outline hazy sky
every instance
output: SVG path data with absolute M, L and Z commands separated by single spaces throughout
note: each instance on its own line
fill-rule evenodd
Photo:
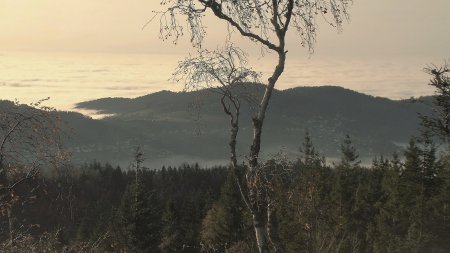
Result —
M 71 109 L 77 102 L 109 96 L 135 97 L 165 89 L 180 91 L 183 85 L 169 82 L 170 73 L 190 48 L 187 38 L 176 46 L 171 43 L 159 40 L 159 27 L 157 22 L 150 23 L 144 30 L 142 28 L 153 15 L 152 11 L 160 8 L 158 0 L 0 0 L 0 99 L 18 100 L 26 103 L 50 96 L 49 104 L 59 109 Z M 450 0 L 355 0 L 351 10 L 351 22 L 344 26 L 343 32 L 339 34 L 328 26 L 320 25 L 314 56 L 310 57 L 307 51 L 299 45 L 297 36 L 288 37 L 288 58 L 285 72 L 277 85 L 278 89 L 302 86 L 337 85 L 375 96 L 382 96 L 396 99 L 432 94 L 432 89 L 426 85 L 429 78 L 422 70 L 427 64 L 434 63 L 440 64 L 450 57 Z M 239 45 L 255 55 L 249 63 L 258 71 L 262 71 L 265 79 L 273 70 L 273 59 L 260 61 L 259 47 L 240 41 Z M 223 22 L 208 22 L 208 46 L 215 46 L 223 42 L 225 26 Z
M 152 16 L 152 10 L 158 9 L 160 1 L 150 0 L 129 0 L 125 1 L 111 0 L 0 0 L 0 50 L 63 51 L 92 52 L 116 52 L 125 53 L 185 51 L 186 45 L 175 47 L 158 40 L 157 24 L 153 23 L 144 30 L 140 29 Z M 338 35 L 334 30 L 324 26 L 320 28 L 319 41 L 316 47 L 316 57 L 328 56 L 357 57 L 433 57 L 445 58 L 450 56 L 450 34 L 448 30 L 450 23 L 450 0 L 355 0 L 351 12 L 351 22 L 344 27 L 344 32 Z M 294 45 L 296 41 L 291 38 L 290 51 L 300 55 L 306 55 L 303 48 Z M 221 29 L 213 29 L 210 38 L 219 37 L 217 33 Z M 209 26 L 216 27 L 217 23 Z

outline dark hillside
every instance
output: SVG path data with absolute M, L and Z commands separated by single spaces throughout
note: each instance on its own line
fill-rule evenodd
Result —
M 134 147 L 141 145 L 156 166 L 164 163 L 175 164 L 198 161 L 205 163 L 227 161 L 228 119 L 222 112 L 218 95 L 208 90 L 201 90 L 192 92 L 178 92 L 162 91 L 133 99 L 121 98 L 107 98 L 79 103 L 78 108 L 97 110 L 102 113 L 115 115 L 101 120 L 93 120 L 76 113 L 61 113 L 67 126 L 73 129 L 75 135 L 67 141 L 78 160 L 97 159 L 114 162 L 125 165 Z M 275 92 L 268 112 L 263 141 L 265 155 L 276 153 L 282 149 L 289 155 L 296 155 L 306 129 L 310 131 L 318 148 L 329 157 L 336 157 L 343 137 L 348 133 L 352 136 L 362 157 L 371 157 L 382 154 L 387 155 L 402 148 L 412 135 L 416 134 L 418 125 L 417 112 L 427 113 L 426 105 L 408 100 L 395 101 L 385 98 L 370 96 L 339 87 L 324 86 L 322 87 L 299 87 Z M 238 143 L 238 148 L 241 155 L 245 155 L 252 132 L 250 119 L 251 107 L 246 103 L 242 110 L 240 136 Z M 240 92 L 241 97 L 249 98 L 249 94 L 262 95 L 261 85 L 249 85 L 246 89 Z

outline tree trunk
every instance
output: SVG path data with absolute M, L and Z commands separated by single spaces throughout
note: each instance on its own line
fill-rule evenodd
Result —
M 7 213 L 9 228 L 9 242 L 11 250 L 12 250 L 13 244 L 13 226 L 12 215 L 11 208 L 9 205 L 7 208 Z
M 4 165 L 4 156 L 1 152 L 3 152 L 0 150 L 0 187 L 3 183 L 3 186 L 6 186 L 7 182 L 7 177 L 6 170 L 3 165 Z
M 262 127 L 264 122 L 265 116 L 274 87 L 278 79 L 284 71 L 285 62 L 286 58 L 286 54 L 284 51 L 280 51 L 279 56 L 279 60 L 274 72 L 268 80 L 268 84 L 265 90 L 264 95 L 260 104 L 260 109 L 257 115 L 253 119 L 253 125 L 254 131 L 253 140 L 250 151 L 250 160 L 249 162 L 250 166 L 250 170 L 255 170 L 258 165 L 258 161 L 260 150 L 261 143 Z
M 272 213 L 277 213 L 272 209 L 263 207 L 260 205 L 268 203 L 264 196 L 259 196 L 256 192 L 262 189 L 257 189 L 259 184 L 254 182 L 260 179 L 251 177 L 256 177 L 256 172 L 258 168 L 259 164 L 258 160 L 260 151 L 262 130 L 264 119 L 274 87 L 278 79 L 284 70 L 284 67 L 286 58 L 286 53 L 282 49 L 279 53 L 279 61 L 272 76 L 267 80 L 269 81 L 260 105 L 260 109 L 258 115 L 253 118 L 253 126 L 254 130 L 253 141 L 250 150 L 249 170 L 247 176 L 248 189 L 250 189 L 250 194 L 249 198 L 254 212 L 252 216 L 259 253 L 268 253 L 267 240 L 263 223 L 263 215 L 257 210 L 266 210 L 267 218 Z M 271 239 L 275 252 L 285 252 L 275 230 L 278 230 L 276 223 L 276 218 L 272 215 L 272 217 L 268 219 L 267 229 L 275 236 L 272 242 L 272 237 Z
M 278 222 L 276 212 L 276 207 L 272 204 L 274 203 L 269 203 L 267 206 L 267 233 L 275 253 L 284 253 L 285 251 L 283 244 L 279 236 L 278 229 Z
M 265 233 L 265 229 L 262 214 L 261 212 L 256 212 L 252 214 L 253 222 L 257 244 L 258 250 L 261 253 L 269 253 L 268 248 L 267 241 Z

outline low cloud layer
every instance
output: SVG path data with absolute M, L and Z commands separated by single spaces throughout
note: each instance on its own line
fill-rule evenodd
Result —
M 184 55 L 161 55 L 157 58 L 147 55 L 132 55 L 120 54 L 116 55 L 64 54 L 53 55 L 43 54 L 11 54 L 2 58 L 0 82 L 1 89 L 0 99 L 18 100 L 28 103 L 44 97 L 50 97 L 49 105 L 62 110 L 71 110 L 76 103 L 84 101 L 106 97 L 136 97 L 163 90 L 181 91 L 183 87 L 181 83 L 172 83 L 168 80 L 178 61 L 183 59 Z M 425 58 L 386 60 L 357 60 L 335 59 L 331 61 L 313 57 L 308 59 L 289 58 L 287 63 L 285 72 L 277 85 L 278 90 L 301 86 L 337 85 L 371 95 L 399 99 L 432 94 L 431 88 L 426 85 L 429 78 L 421 69 L 431 62 L 439 64 L 440 59 Z M 274 67 L 270 58 L 252 60 L 254 69 L 263 72 L 262 80 L 266 80 Z

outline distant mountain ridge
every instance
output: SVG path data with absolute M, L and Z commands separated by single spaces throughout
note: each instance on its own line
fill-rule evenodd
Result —
M 113 114 L 113 116 L 98 120 L 86 119 L 80 120 L 73 116 L 66 115 L 68 125 L 75 125 L 76 138 L 67 141 L 78 160 L 95 159 L 109 161 L 123 164 L 131 159 L 132 149 L 137 146 L 142 146 L 147 157 L 148 164 L 158 166 L 163 163 L 175 165 L 184 162 L 226 162 L 228 158 L 227 144 L 228 140 L 228 119 L 223 113 L 218 95 L 208 90 L 200 90 L 191 92 L 180 92 L 162 91 L 135 98 L 104 98 L 80 103 L 76 106 L 81 109 L 97 110 L 100 114 Z M 263 155 L 267 156 L 282 151 L 292 157 L 299 155 L 298 149 L 303 140 L 304 132 L 308 129 L 318 150 L 328 157 L 338 157 L 340 144 L 346 133 L 351 135 L 362 157 L 371 158 L 377 155 L 390 155 L 395 151 L 401 151 L 402 145 L 407 143 L 410 137 L 417 133 L 418 123 L 417 112 L 428 113 L 430 109 L 423 104 L 405 100 L 396 101 L 385 98 L 371 96 L 335 86 L 322 86 L 320 87 L 300 87 L 283 90 L 275 90 L 268 112 L 263 132 Z M 241 123 L 238 142 L 238 151 L 242 158 L 247 154 L 252 132 L 250 116 L 252 111 L 251 106 L 245 106 L 242 110 Z M 257 100 L 262 95 L 263 87 L 259 85 L 249 85 L 245 91 Z
M 184 162 L 197 162 L 208 165 L 228 162 L 229 122 L 221 107 L 218 94 L 205 90 L 190 92 L 180 92 L 162 91 L 135 98 L 105 98 L 79 103 L 77 108 L 95 110 L 112 116 L 96 120 L 75 112 L 57 112 L 61 118 L 68 137 L 65 138 L 65 144 L 72 151 L 75 162 L 82 163 L 90 160 L 94 160 L 127 166 L 132 159 L 133 150 L 140 145 L 145 153 L 147 165 L 157 168 L 163 165 L 178 165 Z M 429 113 L 430 109 L 422 103 L 415 103 L 411 99 L 397 101 L 363 94 L 339 87 L 330 86 L 320 87 L 300 87 L 284 90 L 275 90 L 268 112 L 263 132 L 262 155 L 268 157 L 281 151 L 291 157 L 297 157 L 306 129 L 311 133 L 316 148 L 324 155 L 332 159 L 338 157 L 341 142 L 346 134 L 350 134 L 362 158 L 368 160 L 380 155 L 389 156 L 395 151 L 402 153 L 402 148 L 417 131 L 419 124 L 417 112 L 424 114 Z M 253 104 L 243 103 L 238 142 L 238 152 L 243 160 L 248 152 L 252 134 L 251 119 Z M 254 85 L 247 87 L 242 96 L 247 99 L 251 96 L 256 100 L 262 96 L 263 86 Z M 12 102 L 0 100 L 0 107 L 15 106 Z M 430 102 L 432 97 L 425 97 L 421 99 Z

